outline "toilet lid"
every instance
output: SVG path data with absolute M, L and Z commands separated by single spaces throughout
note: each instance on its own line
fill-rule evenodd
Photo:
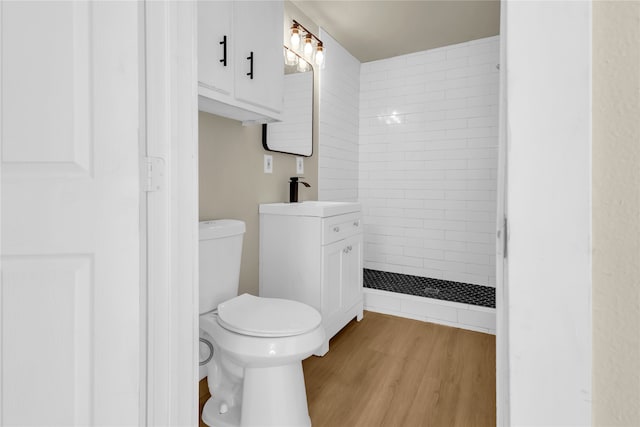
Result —
M 313 308 L 300 302 L 282 299 L 258 297 L 248 294 L 243 294 L 218 305 L 218 323 L 227 330 L 245 335 L 263 337 L 282 337 L 299 335 L 315 329 L 321 322 L 321 315 Z

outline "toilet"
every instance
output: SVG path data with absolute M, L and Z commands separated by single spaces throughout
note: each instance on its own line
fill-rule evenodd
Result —
M 249 294 L 237 295 L 238 291 L 242 243 L 245 227 L 244 222 L 236 220 L 214 220 L 199 223 L 199 255 L 200 288 L 199 311 L 201 363 L 206 370 L 211 398 L 205 403 L 201 421 L 210 426 L 310 426 L 302 366 L 302 360 L 309 356 L 321 346 L 325 336 L 320 314 L 313 308 L 300 302 L 282 299 L 257 297 Z

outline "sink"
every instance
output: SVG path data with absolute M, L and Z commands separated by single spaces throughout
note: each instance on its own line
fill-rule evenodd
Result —
M 273 214 L 282 215 L 303 216 L 326 217 L 361 211 L 361 204 L 356 202 L 317 201 L 304 201 L 299 203 L 278 203 L 260 204 L 259 209 L 259 214 Z

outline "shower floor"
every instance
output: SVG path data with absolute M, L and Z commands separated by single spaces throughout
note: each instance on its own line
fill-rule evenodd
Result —
M 456 302 L 484 307 L 495 308 L 495 288 L 491 287 L 437 279 L 381 271 L 368 269 L 364 269 L 363 276 L 363 284 L 365 288 L 373 289 L 441 300 Z

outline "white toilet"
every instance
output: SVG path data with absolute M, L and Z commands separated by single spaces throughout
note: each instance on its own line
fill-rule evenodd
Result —
M 323 344 L 325 334 L 319 313 L 312 307 L 295 301 L 257 297 L 247 294 L 237 296 L 243 235 L 245 231 L 245 222 L 234 220 L 215 220 L 200 223 L 200 305 L 200 330 L 202 359 L 210 359 L 206 365 L 209 389 L 212 396 L 204 406 L 202 420 L 210 426 L 310 426 L 302 366 L 301 362 Z

